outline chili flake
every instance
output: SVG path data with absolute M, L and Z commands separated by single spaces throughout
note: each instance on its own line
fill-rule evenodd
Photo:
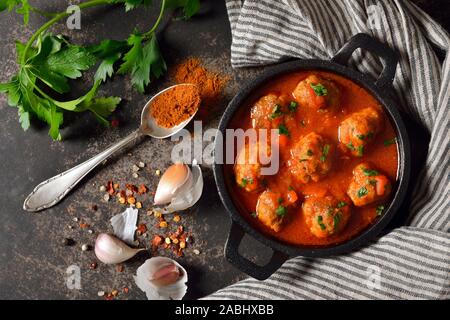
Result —
M 135 204 L 136 203 L 136 199 L 132 196 L 130 197 L 128 197 L 127 200 L 128 204 Z

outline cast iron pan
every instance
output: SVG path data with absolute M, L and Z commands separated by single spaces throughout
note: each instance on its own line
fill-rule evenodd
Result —
M 220 121 L 218 134 L 224 135 L 228 125 L 236 112 L 253 91 L 275 77 L 300 70 L 320 70 L 332 72 L 350 79 L 364 88 L 376 98 L 383 107 L 385 112 L 390 118 L 397 134 L 397 141 L 399 156 L 399 161 L 397 187 L 391 202 L 383 215 L 372 225 L 356 237 L 344 243 L 332 246 L 322 247 L 303 247 L 291 245 L 277 241 L 265 235 L 251 226 L 241 215 L 231 198 L 225 182 L 223 164 L 218 163 L 218 154 L 224 151 L 217 149 L 223 147 L 216 144 L 216 159 L 213 169 L 219 195 L 232 220 L 231 228 L 225 248 L 225 256 L 227 260 L 243 272 L 259 280 L 264 280 L 277 270 L 287 259 L 298 256 L 311 257 L 327 257 L 337 255 L 354 250 L 367 243 L 381 233 L 398 210 L 406 194 L 410 171 L 410 148 L 409 139 L 402 119 L 390 95 L 398 61 L 397 54 L 386 45 L 365 34 L 357 34 L 348 41 L 330 61 L 322 60 L 297 60 L 280 64 L 265 73 L 241 89 L 229 104 Z M 379 56 L 383 60 L 384 69 L 377 80 L 347 67 L 347 62 L 354 51 L 359 48 L 364 49 Z M 256 264 L 239 254 L 238 249 L 242 239 L 246 233 L 273 250 L 273 254 L 269 262 L 262 266 Z

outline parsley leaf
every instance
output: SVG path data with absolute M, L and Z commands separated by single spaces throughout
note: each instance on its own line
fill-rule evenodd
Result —
M 131 75 L 131 81 L 134 86 L 140 93 L 144 93 L 146 86 L 150 83 L 151 77 L 159 78 L 167 68 L 164 60 L 160 52 L 156 37 L 153 33 L 147 44 L 143 45 L 143 41 L 144 39 L 142 35 L 138 33 L 134 33 L 128 38 L 128 44 L 132 47 L 124 56 L 124 61 L 117 72 L 121 74 L 130 73 Z
M 275 104 L 275 105 L 272 110 L 272 113 L 269 115 L 270 119 L 275 119 L 281 116 L 283 113 L 281 109 L 281 106 L 279 104 Z
M 296 111 L 298 107 L 298 103 L 294 101 L 291 101 L 288 107 L 288 108 L 291 112 L 295 112 Z
M 368 191 L 366 187 L 362 187 L 357 191 L 357 195 L 360 199 L 361 198 L 367 195 L 368 193 Z
M 318 96 L 324 96 L 328 95 L 328 91 L 326 87 L 325 87 L 321 84 L 320 83 L 316 84 L 311 83 L 310 85 L 311 87 L 314 91 L 317 97 Z
M 375 176 L 379 175 L 379 172 L 376 170 L 365 168 L 362 169 L 362 170 L 365 176 Z
M 287 214 L 287 210 L 286 207 L 280 205 L 276 210 L 276 214 L 281 217 L 283 217 Z
M 357 150 L 358 154 L 356 154 L 360 157 L 364 156 L 363 155 L 364 149 L 364 147 L 365 146 L 361 145 L 357 147 Z
M 381 205 L 377 207 L 376 210 L 376 214 L 379 216 L 382 214 L 385 208 L 383 205 Z
M 124 50 L 128 49 L 128 45 L 126 41 L 117 41 L 108 39 L 103 41 L 98 45 L 89 47 L 88 51 L 99 59 L 101 62 L 96 72 L 94 79 L 96 81 L 100 80 L 101 82 L 105 82 L 107 78 L 111 77 L 114 72 L 114 64 L 122 57 Z
M 29 0 L 0 0 L 0 12 L 6 10 L 10 12 L 16 7 L 16 13 L 23 15 L 23 19 L 24 25 L 28 25 L 30 12 L 31 11 L 31 7 L 28 1 Z
M 347 205 L 348 204 L 344 201 L 340 201 L 337 205 L 337 208 L 341 208 Z
M 323 222 L 323 217 L 319 215 L 318 217 L 317 215 L 317 222 L 319 225 L 321 229 L 321 230 L 325 230 L 326 228 L 325 224 Z
M 342 218 L 342 216 L 341 212 L 337 212 L 335 216 L 333 217 L 334 227 L 335 231 L 338 228 Z
M 322 152 L 322 156 L 320 157 L 320 161 L 322 162 L 326 162 L 325 161 L 329 153 L 330 147 L 330 146 L 331 145 L 327 144 L 323 146 Z
M 166 3 L 166 8 L 169 8 L 174 10 L 177 9 L 182 9 L 183 13 L 182 19 L 188 19 L 190 18 L 199 12 L 201 6 L 200 1 L 201 0 L 167 0 Z
M 289 130 L 287 128 L 284 124 L 280 124 L 278 128 L 279 130 L 279 134 L 286 135 L 286 136 L 290 136 Z
M 356 149 L 352 143 L 353 142 L 349 142 L 347 145 L 347 146 L 351 151 L 355 151 Z
M 395 137 L 389 140 L 385 140 L 384 142 L 384 146 L 389 146 L 395 144 L 396 144 L 396 139 Z

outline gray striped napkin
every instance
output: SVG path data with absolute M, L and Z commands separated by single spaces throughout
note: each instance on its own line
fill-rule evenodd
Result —
M 226 0 L 232 32 L 231 60 L 234 67 L 242 67 L 275 63 L 291 57 L 330 59 L 351 36 L 361 32 L 369 34 L 394 48 L 402 56 L 394 84 L 400 108 L 427 129 L 431 137 L 425 166 L 418 177 L 412 178 L 415 188 L 409 208 L 409 219 L 406 226 L 394 230 L 379 239 L 371 245 L 351 254 L 327 259 L 294 258 L 286 262 L 281 269 L 265 281 L 248 279 L 221 290 L 205 299 L 450 299 L 450 293 L 450 151 L 450 103 L 450 59 L 448 53 L 450 42 L 448 34 L 426 14 L 407 0 L 335 0 Z M 360 52 L 353 56 L 352 66 L 362 72 L 376 76 L 381 70 L 382 64 L 370 54 Z M 445 50 L 447 55 L 443 65 L 439 62 L 435 50 Z

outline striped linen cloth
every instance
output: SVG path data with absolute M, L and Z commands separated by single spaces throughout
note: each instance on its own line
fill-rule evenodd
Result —
M 419 176 L 411 178 L 415 188 L 409 208 L 409 219 L 406 226 L 394 230 L 361 250 L 347 255 L 325 259 L 294 258 L 286 262 L 278 271 L 265 281 L 250 279 L 244 280 L 210 295 L 205 299 L 450 299 L 450 293 L 450 167 L 449 163 L 450 151 L 450 103 L 450 59 L 448 53 L 442 64 L 437 57 L 435 50 L 449 51 L 450 41 L 448 34 L 426 14 L 407 0 L 380 1 L 376 0 L 226 0 L 232 32 L 231 60 L 234 67 L 243 67 L 276 63 L 292 57 L 330 59 L 352 35 L 363 32 L 373 36 L 396 50 L 401 57 L 394 84 L 400 108 L 427 129 L 431 136 L 426 164 Z M 362 72 L 377 76 L 383 66 L 371 54 L 359 52 L 352 57 L 351 66 Z

